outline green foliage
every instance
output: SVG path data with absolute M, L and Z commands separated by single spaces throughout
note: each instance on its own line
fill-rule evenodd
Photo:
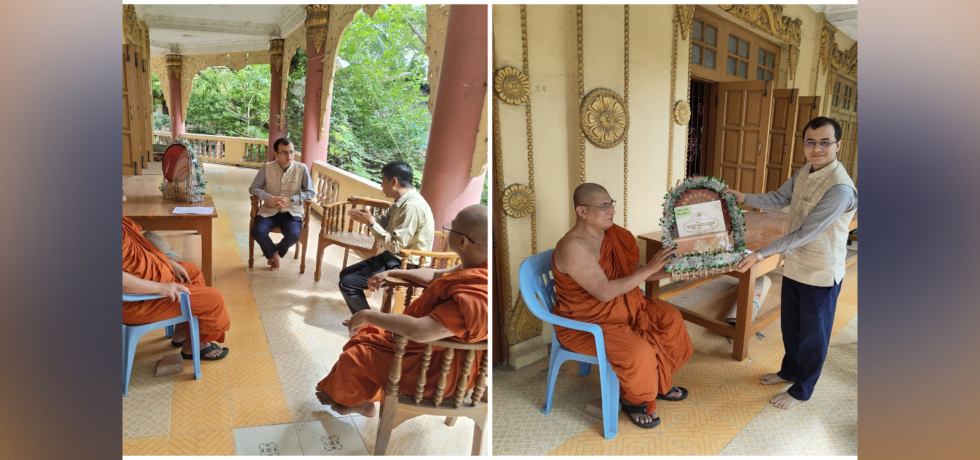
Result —
M 154 131 L 171 131 L 170 116 L 159 113 L 153 113 Z
M 268 63 L 248 66 L 237 72 L 225 67 L 211 67 L 199 72 L 194 80 L 190 100 L 188 104 L 186 121 L 187 131 L 191 133 L 243 137 L 268 138 L 268 130 L 270 87 L 270 72 Z

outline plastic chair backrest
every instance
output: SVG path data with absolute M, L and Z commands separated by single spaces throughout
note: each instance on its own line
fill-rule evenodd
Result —
M 554 288 L 555 282 L 551 266 L 551 260 L 553 248 L 524 260 L 519 269 L 519 282 L 521 293 L 529 310 L 540 319 L 553 323 L 555 320 L 549 320 L 550 317 L 556 317 L 552 312 L 557 300 Z

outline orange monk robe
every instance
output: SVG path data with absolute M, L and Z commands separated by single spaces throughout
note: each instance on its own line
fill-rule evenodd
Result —
M 178 262 L 188 273 L 192 283 L 179 283 L 167 257 L 141 234 L 141 227 L 130 219 L 122 217 L 123 236 L 122 249 L 122 263 L 123 271 L 142 279 L 162 283 L 178 283 L 189 287 L 192 314 L 198 318 L 200 339 L 203 344 L 209 341 L 225 342 L 225 334 L 230 328 L 230 321 L 225 305 L 223 296 L 219 289 L 206 286 L 204 276 L 195 264 L 187 262 Z M 172 301 L 168 298 L 163 298 L 136 302 L 123 302 L 123 324 L 130 325 L 148 324 L 180 316 L 181 310 L 179 301 Z M 184 327 L 189 337 L 189 324 L 185 322 Z
M 622 394 L 633 403 L 647 403 L 647 413 L 654 413 L 656 394 L 668 394 L 673 385 L 673 374 L 688 361 L 693 351 L 690 338 L 679 310 L 669 304 L 643 295 L 639 287 L 607 302 L 601 302 L 576 283 L 570 276 L 555 269 L 552 261 L 558 302 L 553 311 L 558 316 L 601 326 L 604 336 L 606 356 L 620 381 Z M 632 275 L 639 260 L 639 250 L 632 232 L 613 224 L 605 233 L 601 248 L 600 266 L 610 281 Z M 575 352 L 593 356 L 597 354 L 593 335 L 586 332 L 555 326 L 557 336 L 562 345 Z
M 422 294 L 402 313 L 417 318 L 429 316 L 455 335 L 446 339 L 461 343 L 475 343 L 488 339 L 488 267 L 486 263 L 478 268 L 460 270 L 443 276 L 429 285 Z M 317 387 L 327 393 L 335 402 L 349 407 L 381 400 L 382 390 L 386 387 L 396 345 L 391 332 L 367 324 L 349 341 L 328 376 L 318 383 Z M 413 395 L 416 387 L 424 345 L 409 340 L 403 360 L 400 393 Z M 426 399 L 434 396 L 441 369 L 442 358 L 445 348 L 434 346 L 424 393 Z M 465 361 L 459 354 L 466 351 L 457 351 L 447 377 L 444 395 L 453 395 Z M 469 377 L 469 386 L 475 385 L 484 351 L 476 351 Z

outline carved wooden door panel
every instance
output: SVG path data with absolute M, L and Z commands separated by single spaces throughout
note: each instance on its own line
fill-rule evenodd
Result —
M 811 119 L 818 117 L 818 108 L 820 104 L 820 96 L 807 96 L 799 98 L 796 115 L 796 126 L 793 145 L 790 155 L 791 160 L 789 173 L 786 177 L 787 180 L 801 168 L 807 161 L 804 154 L 803 139 L 803 131 Z
M 139 139 L 141 127 L 137 120 L 137 112 L 138 85 L 137 81 L 138 69 L 134 66 L 135 58 L 135 45 L 123 45 L 122 62 L 123 77 L 122 98 L 122 171 L 123 175 L 133 175 L 140 174 L 139 158 L 140 146 Z
M 765 192 L 776 191 L 789 177 L 791 156 L 797 120 L 797 106 L 799 102 L 798 89 L 778 89 L 773 92 L 773 108 L 769 136 L 769 148 L 766 157 Z
M 501 254 L 502 248 L 497 245 L 503 241 L 500 233 L 503 223 L 500 218 L 500 197 L 492 183 L 489 189 L 489 193 L 492 197 L 493 235 L 492 247 L 493 253 L 493 272 L 492 276 L 493 302 L 491 314 L 492 352 L 492 364 L 495 366 L 505 361 L 507 348 L 505 341 L 504 323 L 506 304 L 503 273 L 502 264 L 506 262 Z
M 761 193 L 764 187 L 765 165 L 765 154 L 769 141 L 770 122 L 773 106 L 773 85 L 771 80 L 763 81 L 733 82 L 723 82 L 718 84 L 718 94 L 716 106 L 716 128 L 714 164 L 714 175 L 724 180 L 733 188 L 745 193 Z

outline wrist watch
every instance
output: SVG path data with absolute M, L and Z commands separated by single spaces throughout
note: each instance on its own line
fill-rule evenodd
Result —
M 765 257 L 759 252 L 755 253 L 757 254 L 758 261 L 763 261 Z

